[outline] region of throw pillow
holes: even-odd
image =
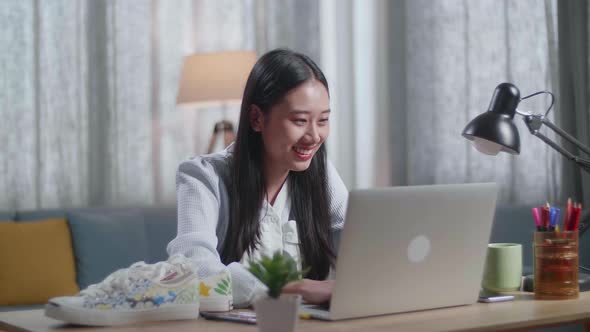
[[[81,289],[85,289],[91,284],[100,282],[107,276],[118,269],[128,267],[134,262],[147,260],[148,250],[143,216],[138,210],[105,210],[69,212],[67,216],[72,231],[77,271],[77,282]]]
[[[65,219],[49,219],[40,221],[27,223],[9,222],[0,222],[0,305],[18,305],[41,304],[46,303],[50,298],[58,296],[73,295],[79,291],[76,281],[76,274],[72,248],[70,231]]]

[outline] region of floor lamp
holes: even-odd
[[[240,104],[248,76],[256,60],[256,54],[252,51],[225,51],[223,52],[199,53],[186,56],[183,64],[177,99],[177,107],[188,109],[200,109],[210,107],[221,107],[223,114],[223,120],[216,123],[209,143],[207,153],[211,153],[224,148],[236,138],[233,124],[227,118],[227,108],[231,105]]]

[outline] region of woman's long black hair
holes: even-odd
[[[285,49],[277,49],[264,54],[254,66],[247,81],[242,102],[239,124],[231,168],[230,211],[230,221],[221,256],[224,264],[239,261],[246,252],[251,253],[260,243],[260,211],[266,192],[263,170],[264,145],[261,134],[251,128],[249,112],[252,105],[257,105],[265,115],[290,91],[308,80],[315,79],[322,83],[329,92],[327,80],[317,65],[308,56]],[[332,244],[329,210],[329,198],[327,192],[326,149],[323,143],[314,156],[308,169],[300,172],[291,171],[288,177],[291,201],[291,212],[297,223],[302,261],[302,265],[310,269],[306,277],[312,279],[324,279],[334,263],[335,256]]]

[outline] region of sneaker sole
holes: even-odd
[[[221,298],[216,298],[209,299],[205,298],[200,298],[200,311],[207,312],[218,312],[229,311],[233,309],[233,304],[232,297]]]
[[[141,322],[171,320],[197,319],[199,316],[199,304],[193,304],[171,305],[161,308],[129,310],[106,310],[79,308],[79,307],[58,306],[47,304],[45,307],[45,316],[70,323],[82,325],[101,326],[121,325],[130,324]]]

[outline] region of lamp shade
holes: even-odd
[[[227,51],[225,52],[203,53],[186,56],[183,64],[177,101],[177,105],[181,107],[193,107],[207,103],[215,103],[241,101],[247,78],[256,60],[256,54],[251,51]]]
[[[513,85],[509,83],[502,83],[496,87],[495,91],[489,106],[487,112],[479,115],[467,124],[462,134],[466,139],[472,140],[477,150],[488,155],[494,155],[501,151],[513,154],[520,154],[520,139],[518,130],[513,122],[517,106],[520,101],[520,94],[518,89]]]

